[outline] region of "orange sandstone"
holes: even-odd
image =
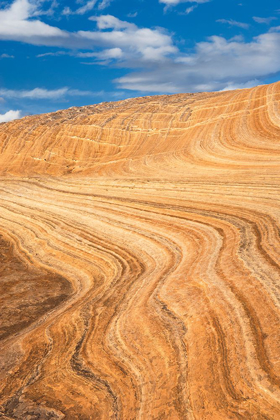
[[[147,97],[66,110],[54,113],[30,117],[0,125],[0,302],[0,419],[127,420],[171,420],[280,419],[280,203],[280,83],[250,89],[226,92]]]

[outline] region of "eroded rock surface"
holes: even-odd
[[[30,117],[0,125],[0,303],[0,419],[129,420],[280,419],[280,122],[280,83],[251,89],[217,93],[148,97],[67,110],[51,114]]]

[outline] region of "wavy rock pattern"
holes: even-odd
[[[1,290],[0,363],[0,419],[128,420],[280,419],[280,272],[279,268],[280,240],[280,87],[280,83],[242,91],[140,98],[31,117],[0,125],[0,286]]]

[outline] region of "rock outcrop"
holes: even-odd
[[[280,83],[250,89],[216,93],[147,97],[66,110],[55,113],[28,117],[0,125],[0,418],[25,420],[42,419],[89,420],[171,420],[280,419]]]

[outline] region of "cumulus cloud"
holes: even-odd
[[[101,49],[108,50],[118,48],[122,50],[122,54],[118,54],[118,58],[122,57],[123,59],[132,61],[147,60],[155,61],[164,59],[166,56],[177,52],[177,48],[174,45],[171,36],[161,29],[140,28],[133,24],[119,19],[110,15],[105,15],[89,18],[96,21],[97,31],[80,31],[73,33],[61,30],[46,24],[34,18],[34,13],[38,11],[38,7],[27,0],[15,0],[11,6],[5,9],[0,10],[0,40],[10,40],[24,42],[35,45],[56,46],[66,48],[70,50],[79,49],[95,50],[99,53]],[[88,2],[84,7],[89,5]]]
[[[122,21],[119,19],[111,15],[103,15],[99,16],[93,16],[88,19],[92,20],[97,22],[97,26],[99,30],[110,29],[118,30],[125,29],[130,29],[134,30],[137,28],[135,24],[130,23],[126,21]]]
[[[4,98],[13,99],[18,99],[22,98],[34,100],[39,99],[48,99],[52,100],[56,99],[60,99],[67,96],[89,96],[95,93],[88,91],[83,91],[74,89],[70,89],[67,87],[63,87],[63,88],[52,90],[41,88],[37,88],[30,90],[18,90],[4,89],[0,89],[0,96]]]
[[[80,31],[75,34],[75,45],[80,45],[80,52],[71,50],[67,51],[57,51],[38,54],[37,57],[43,57],[67,55],[86,58],[96,58],[96,64],[101,60],[118,60],[124,62],[127,67],[132,67],[149,62],[162,61],[167,57],[178,53],[178,49],[174,44],[171,36],[162,29],[140,28],[136,25],[127,21],[123,21],[111,15],[92,16],[89,19],[96,22],[97,31]]]
[[[55,45],[60,42],[60,40],[68,37],[68,33],[59,29],[60,28],[53,27],[37,19],[33,19],[39,7],[27,0],[16,0],[12,5],[0,10],[0,40],[8,40],[24,42],[41,45]]]
[[[171,35],[162,28],[142,28],[131,22],[123,21],[112,15],[93,16],[89,19],[96,23],[96,29],[91,31],[68,32],[49,26],[37,19],[39,11],[37,2],[37,6],[27,0],[15,0],[12,5],[0,11],[0,39],[18,40],[26,43],[58,46],[65,49],[64,51],[44,52],[41,57],[61,55],[65,54],[93,60],[84,64],[108,64],[113,61],[120,67],[128,69],[142,69],[137,71],[131,71],[127,75],[116,80],[116,85],[122,89],[150,92],[168,92],[172,93],[186,91],[194,92],[200,90],[220,90],[234,86],[243,86],[256,80],[261,82],[262,78],[280,71],[280,55],[279,51],[280,39],[279,27],[271,28],[268,32],[258,36],[249,42],[245,42],[242,37],[235,37],[229,40],[219,36],[212,36],[205,41],[197,43],[193,51],[187,54],[180,51],[175,44]],[[67,88],[49,90],[38,88],[28,91],[0,90],[3,97],[18,98],[55,99],[67,96],[89,95],[93,93],[79,91]],[[225,22],[233,25],[237,24],[247,29],[247,24],[230,20]],[[178,4],[181,0],[168,0],[170,4]],[[194,7],[206,1],[192,1]]]
[[[219,19],[215,22],[231,25],[229,26],[234,26],[239,27],[244,29],[248,29],[250,25],[246,23],[240,22],[230,19],[229,20],[225,19]]]
[[[110,15],[95,16],[89,19],[96,21],[98,30],[93,32],[87,31],[79,31],[78,33],[83,39],[87,39],[95,45],[115,52],[118,51],[118,58],[129,61],[133,60],[139,64],[139,60],[144,61],[160,61],[164,60],[166,56],[177,53],[177,49],[174,45],[171,36],[162,30],[158,29],[140,28],[132,23],[122,21],[115,17]]]
[[[280,55],[279,51],[280,37],[280,33],[276,30],[255,37],[251,42],[246,42],[238,38],[230,40],[217,36],[210,37],[207,41],[198,43],[193,53],[189,54],[180,54],[174,59],[165,64],[164,68],[155,65],[153,69],[149,71],[135,72],[115,80],[120,88],[125,89],[138,90],[150,92],[180,92],[184,91],[188,92],[218,90],[224,89],[234,85],[243,85],[252,80],[261,80],[262,77],[276,73],[280,71]]]
[[[4,114],[0,114],[0,123],[7,122],[17,119],[21,118],[21,111],[17,110],[12,110],[8,111]]]

